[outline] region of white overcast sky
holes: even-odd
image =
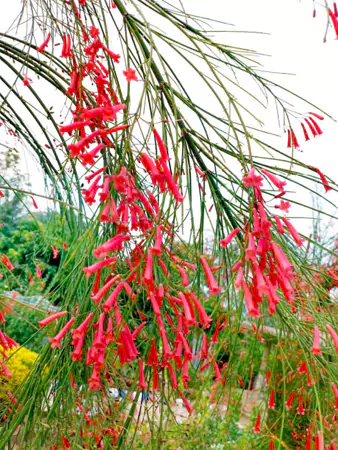
[[[274,80],[312,102],[335,118],[338,118],[338,95],[337,91],[338,69],[338,43],[331,29],[328,35],[327,42],[323,44],[323,38],[327,21],[327,15],[322,7],[317,6],[317,19],[312,18],[313,4],[311,0],[207,0],[182,0],[188,11],[201,16],[206,16],[235,25],[227,28],[233,32],[215,36],[228,44],[257,51],[264,54],[259,60],[264,65],[264,69],[290,75],[274,75]],[[302,153],[298,153],[297,158],[304,160],[309,165],[315,166],[337,181],[338,158],[337,154],[338,130],[337,122],[326,118],[321,124],[324,131],[323,135],[310,141],[302,146]],[[21,0],[12,0],[7,2],[0,16],[0,31],[4,32],[20,10]],[[276,117],[270,109],[258,112],[270,131],[274,131],[283,137],[276,142],[279,147],[285,151],[286,137],[276,123]],[[34,175],[31,178],[33,191],[42,193],[43,189],[42,177],[36,176],[38,169],[34,167],[26,155],[25,162],[27,171]],[[329,198],[336,204],[338,198],[336,193],[328,193]],[[238,32],[243,30],[260,32],[266,34],[251,34]],[[337,210],[331,207],[327,210],[336,216]],[[302,231],[306,232],[308,224],[302,226]],[[215,23],[215,30],[224,27]],[[307,202],[311,199],[302,198]],[[312,109],[308,108],[304,112]]]

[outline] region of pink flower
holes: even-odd
[[[322,353],[320,349],[320,332],[318,327],[314,327],[314,340],[313,345],[311,349],[311,352],[315,355],[319,355]]]
[[[123,73],[126,78],[127,82],[135,81],[139,80],[138,79],[136,75],[136,71],[134,69],[130,68],[129,68],[125,71],[123,71]]]
[[[263,177],[262,177],[259,175],[255,175],[255,168],[253,167],[243,179],[244,185],[246,187],[253,187],[260,188],[263,184]]]
[[[282,200],[281,201],[279,205],[275,205],[275,208],[282,210],[280,211],[285,211],[287,214],[289,211],[289,209],[291,206],[290,202]]]

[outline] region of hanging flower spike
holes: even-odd
[[[130,68],[129,68],[125,71],[123,71],[123,75],[125,76],[128,83],[134,80],[135,81],[139,80],[138,79],[136,75],[136,71],[134,69]]]
[[[309,127],[314,138],[315,137],[318,135],[318,134],[312,123],[309,121],[310,120],[306,118],[304,119],[306,123]]]
[[[225,248],[231,241],[240,231],[240,228],[237,228],[234,230],[227,236],[221,240],[219,242],[222,247]]]
[[[332,338],[333,342],[335,346],[337,355],[338,355],[338,335],[332,327],[328,324],[327,323],[326,327],[330,334]]]
[[[329,186],[329,185],[327,180],[323,173],[318,169],[312,166],[309,167],[309,168],[316,172],[320,177],[326,193],[327,192],[331,190],[333,189]]]
[[[314,327],[314,340],[313,345],[311,349],[311,351],[314,355],[318,355],[322,354],[322,353],[320,349],[320,332],[318,327]]]
[[[37,48],[37,51],[41,53],[43,53],[44,50],[47,46],[50,40],[51,36],[51,34],[48,34],[45,40],[41,45],[41,46]]]
[[[253,428],[253,430],[255,434],[259,434],[261,432],[260,425],[261,417],[259,413],[258,414],[255,425]]]
[[[210,295],[213,296],[219,293],[221,289],[218,285],[207,262],[204,256],[201,256],[200,259],[202,265],[205,273],[208,286],[210,291]]]
[[[244,187],[253,187],[260,188],[263,184],[263,177],[262,177],[259,175],[255,175],[255,169],[253,166],[252,168],[248,173],[247,175],[242,178],[242,179],[244,183]]]
[[[38,322],[41,328],[47,325],[57,319],[69,313],[66,311],[61,311],[63,312],[59,312],[55,313],[48,317]]]

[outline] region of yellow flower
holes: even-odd
[[[20,386],[27,376],[32,368],[34,363],[39,355],[23,346],[19,346],[5,352],[9,359],[4,360],[0,355],[0,359],[5,363],[9,370],[12,376],[8,379],[3,375],[0,375],[0,403],[8,403],[9,398],[7,392],[11,392],[15,395],[16,389]],[[4,351],[3,349],[0,345],[0,350]]]

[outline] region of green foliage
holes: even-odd
[[[33,308],[31,308],[15,304],[13,310],[13,314],[6,314],[6,322],[4,325],[4,332],[18,343],[36,352],[40,351],[46,341],[46,337],[44,335],[43,330],[39,329],[38,321],[42,319],[46,316],[46,313]]]

